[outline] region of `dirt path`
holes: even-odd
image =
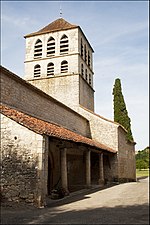
[[[2,208],[2,223],[9,224],[74,224],[149,224],[148,219],[148,200],[149,202],[148,194],[149,190],[148,185],[149,181],[147,177],[146,179],[142,179],[138,182],[127,183],[118,185],[105,189],[98,191],[86,193],[82,193],[77,196],[73,196],[62,200],[63,201],[55,202],[55,207],[50,201],[47,207],[43,209],[36,209],[32,207],[24,208],[16,208],[10,209]]]

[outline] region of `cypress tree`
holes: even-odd
[[[113,98],[114,106],[114,121],[117,122],[123,126],[127,131],[127,140],[133,141],[133,138],[131,130],[131,125],[130,123],[131,121],[128,115],[128,113],[126,107],[126,106],[122,92],[121,83],[120,79],[118,77],[115,81],[115,82],[113,90],[114,100]]]

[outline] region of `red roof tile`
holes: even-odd
[[[108,151],[109,152],[116,153],[116,151],[98,142],[88,138],[84,137],[61,126],[51,123],[47,122],[42,120],[28,115],[15,109],[9,107],[4,105],[1,105],[0,108],[2,114],[13,120],[31,130],[39,134],[46,134],[46,135],[58,138],[65,140],[71,141],[88,145],[99,149]]]
[[[79,27],[76,25],[71,24],[63,19],[64,18],[60,18],[56,20],[46,26],[38,31],[27,35],[25,37],[36,35],[43,34],[49,32],[57,31],[62,30],[70,29]]]

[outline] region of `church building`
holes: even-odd
[[[65,195],[78,190],[86,188],[90,188],[94,185],[99,185],[99,187],[112,182],[127,182],[136,180],[135,169],[135,142],[127,141],[126,136],[127,131],[119,124],[102,117],[94,112],[94,92],[93,81],[94,77],[93,64],[93,55],[94,51],[79,25],[70,24],[61,17],[38,31],[25,36],[26,42],[25,67],[25,77],[23,79],[5,68],[1,66],[1,196],[7,201],[24,202],[36,205],[38,207],[45,206],[47,197],[50,197],[53,190],[61,188]]]

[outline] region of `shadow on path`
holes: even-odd
[[[102,206],[99,207],[94,205],[87,205],[86,204],[84,208],[81,201],[81,204],[80,201],[91,197],[86,195],[98,192],[102,190],[110,188],[112,192],[111,187],[114,187],[116,185],[111,186],[102,188],[97,188],[90,190],[83,190],[79,192],[70,194],[70,196],[60,200],[59,201],[55,200],[48,199],[47,203],[47,207],[40,209],[34,208],[33,206],[29,206],[25,208],[19,206],[15,208],[8,207],[8,208],[3,207],[1,213],[2,213],[1,224],[61,224],[118,224],[149,224],[149,207],[147,203],[142,204],[137,200],[136,204],[134,203],[130,205],[119,205],[107,207],[107,202]],[[112,203],[114,203],[115,199],[111,198],[112,205],[116,205]],[[69,203],[74,203],[74,206],[69,205]],[[147,185],[147,180],[145,184]]]

